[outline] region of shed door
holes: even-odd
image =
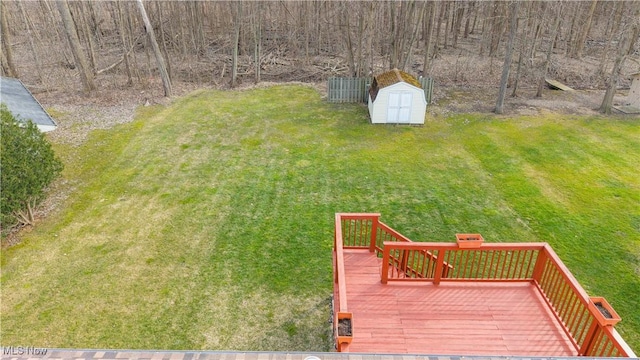
[[[410,121],[412,100],[412,93],[405,91],[401,91],[397,92],[389,92],[389,98],[387,120],[388,123],[409,123]]]

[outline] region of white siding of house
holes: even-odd
[[[416,87],[403,82],[400,82],[384,88],[380,89],[376,97],[375,101],[372,102],[370,97],[368,106],[372,124],[394,123],[409,124],[424,124],[427,103],[422,89]],[[393,119],[404,119],[404,121],[397,122]]]

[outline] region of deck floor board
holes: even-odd
[[[577,356],[576,352],[568,338],[534,286],[528,283],[442,283],[438,285],[420,282],[391,282],[385,285],[380,283],[380,259],[366,250],[349,249],[344,251],[348,309],[353,315],[353,341],[349,347],[348,352],[462,355],[531,356]]]

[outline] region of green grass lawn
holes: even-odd
[[[383,221],[416,241],[454,241],[455,232],[480,232],[488,242],[548,241],[591,295],[605,296],[624,320],[616,327],[635,350],[640,351],[640,175],[640,121],[556,116],[510,118],[474,115],[430,119],[424,127],[371,126],[364,106],[327,104],[315,90],[295,85],[245,91],[199,91],[166,107],[141,108],[134,122],[106,131],[95,131],[82,149],[55,146],[66,165],[64,178],[76,188],[61,209],[24,236],[22,244],[6,250],[2,257],[2,345],[25,345],[71,348],[281,350],[331,351],[329,308],[332,289],[331,254],[334,212],[381,212]]]

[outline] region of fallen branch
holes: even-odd
[[[128,51],[122,55],[122,57],[116,62],[115,63],[104,68],[96,71],[95,74],[96,75],[106,72],[114,68],[124,61],[126,56],[128,56],[134,48],[140,38],[140,36],[134,40],[132,45]]]
[[[102,73],[110,70],[114,68],[124,61],[125,57],[125,55],[123,55],[118,61],[111,65],[105,68],[96,71],[95,75],[98,75]]]
[[[31,204],[31,201],[26,201],[26,211],[24,210],[25,209],[21,210],[14,211],[14,215],[21,225],[33,225],[34,223],[34,219],[33,208]],[[34,204],[35,206],[35,201]]]

